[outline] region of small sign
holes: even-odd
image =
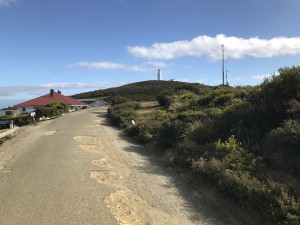
[[[11,130],[12,128],[13,130],[13,120],[2,120],[1,122],[0,120],[0,125],[9,125]]]
[[[0,124],[3,125],[7,125],[13,123],[13,121],[11,120],[2,120],[1,122],[0,120]]]
[[[37,115],[35,114],[37,113],[33,112],[30,114],[32,118],[33,117]]]

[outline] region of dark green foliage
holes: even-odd
[[[164,122],[158,132],[158,137],[157,142],[161,148],[167,148],[176,146],[181,140],[183,140],[186,128],[184,123],[181,122],[177,120],[170,120],[172,121]]]
[[[36,116],[39,118],[40,117],[48,117],[50,118],[62,115],[63,114],[68,112],[69,108],[65,103],[59,102],[53,102],[44,107],[37,108],[35,112],[36,112]]]
[[[157,98],[158,103],[159,101],[160,106],[166,107],[166,108],[170,106],[174,101],[174,97],[171,95],[167,95],[161,94],[163,95],[158,95]]]
[[[291,170],[291,172],[295,174],[300,175],[300,122],[297,120],[287,120],[279,127],[271,131],[267,136],[265,140],[264,147],[264,154],[267,161],[273,166],[280,169],[287,171]]]
[[[261,86],[264,98],[267,100],[272,101],[276,101],[274,100],[281,101],[291,99],[295,99],[299,101],[300,99],[300,67],[293,67],[291,68],[283,68],[279,69],[279,72],[280,76],[277,76],[273,75],[272,77],[265,79]]]
[[[203,85],[196,83],[193,84],[189,83],[174,81],[158,81],[155,80],[151,81],[146,81],[129,84],[114,88],[109,88],[104,90],[100,90],[89,92],[78,94],[71,97],[78,98],[102,98],[111,96],[112,97],[119,95],[132,100],[139,101],[155,101],[158,94],[166,93],[171,94],[175,93],[175,90],[184,86],[184,88],[189,88],[189,90],[194,89],[196,90],[201,88],[205,85]]]
[[[14,116],[3,116],[2,115],[1,120],[13,120],[13,124],[16,126],[23,126],[33,123],[32,117],[29,115],[28,114],[24,115],[21,114],[16,117]],[[7,127],[8,126],[4,127],[7,128]]]
[[[129,100],[130,102],[130,99],[122,97],[123,96],[116,95],[118,96],[110,97],[106,98],[105,101],[109,102],[112,106],[128,102]]]
[[[55,110],[53,108],[49,107],[41,107],[36,109],[36,114],[38,118],[41,117],[48,117],[50,118],[55,116]]]
[[[128,136],[135,137],[138,142],[142,144],[145,144],[151,141],[155,132],[155,128],[149,124],[144,122],[140,122],[135,125],[132,125],[126,128],[125,131],[126,132]]]
[[[294,193],[289,190],[282,185],[276,183],[268,179],[264,181],[257,178],[257,174],[261,169],[261,162],[254,157],[254,155],[247,153],[232,135],[227,141],[223,142],[219,140],[212,145],[208,149],[199,159],[192,162],[192,166],[195,171],[207,177],[219,187],[221,191],[225,193],[244,207],[258,210],[267,219],[273,224],[299,224],[300,220],[300,205],[299,201],[295,198]]]
[[[300,214],[299,185],[300,165],[300,67],[279,69],[279,75],[266,79],[260,86],[250,87],[223,87],[187,86],[181,85],[166,93],[160,92],[156,98],[162,107],[153,115],[155,123],[148,124],[147,120],[139,121],[136,126],[128,125],[126,131],[129,135],[136,137],[140,136],[143,144],[149,141],[155,141],[161,150],[168,154],[170,163],[185,166],[192,166],[195,172],[217,185],[222,192],[229,196],[243,207],[257,210],[270,224],[300,224]],[[289,182],[284,179],[280,179],[283,174],[296,184],[291,190]],[[123,109],[115,108],[116,112]],[[135,106],[129,108],[134,111]]]
[[[127,102],[121,104],[112,106],[108,108],[108,115],[111,119],[112,124],[116,126],[120,126],[123,128],[125,128],[131,125],[132,124],[131,122],[132,120],[136,121],[138,118],[138,116],[135,110],[141,107],[139,102]]]

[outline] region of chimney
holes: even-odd
[[[50,96],[53,97],[54,95],[54,89],[50,89]]]
[[[62,91],[58,90],[58,94],[61,94],[61,92]]]

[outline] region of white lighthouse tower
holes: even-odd
[[[157,76],[157,80],[161,81],[162,79],[162,75],[160,69],[158,69]]]

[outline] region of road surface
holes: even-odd
[[[0,225],[8,225],[79,224],[83,225],[94,224],[103,225],[107,224],[116,225],[120,224],[141,225],[152,224],[189,225],[196,224],[211,225],[246,224],[241,219],[236,217],[221,201],[202,190],[196,190],[187,183],[188,176],[184,173],[179,173],[163,165],[159,159],[142,146],[136,145],[126,138],[120,130],[110,126],[106,120],[106,108],[92,108],[67,114],[57,119],[38,123],[37,125],[24,127],[19,130],[17,135],[0,146]]]

